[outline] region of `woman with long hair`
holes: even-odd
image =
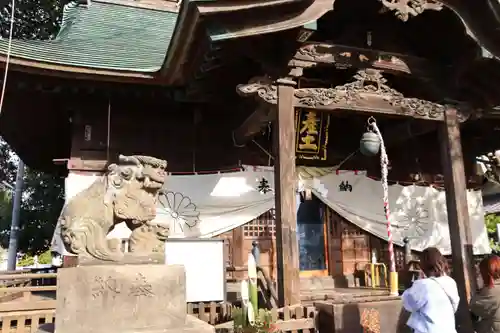
[[[416,333],[456,333],[455,322],[455,314],[460,300],[456,283],[452,278],[448,276],[448,268],[447,261],[437,248],[429,247],[423,251],[420,262],[421,272],[421,278],[413,283],[412,287],[406,290],[402,295],[403,307],[412,314],[406,324]]]
[[[497,284],[500,277],[500,258],[495,255],[484,258],[480,263],[479,266],[480,275],[483,283],[483,287],[480,290],[471,300],[470,307],[472,314],[476,316],[475,329],[477,333],[500,333],[500,286]]]

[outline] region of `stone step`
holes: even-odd
[[[334,289],[336,286],[335,280],[330,276],[325,276],[327,277],[301,277],[300,281],[301,291],[312,291],[317,290]]]

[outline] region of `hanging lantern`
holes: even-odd
[[[373,156],[377,155],[380,149],[380,140],[376,133],[372,132],[373,131],[368,131],[363,134],[361,139],[360,142],[360,151],[363,155],[368,156]]]
[[[368,156],[374,156],[378,154],[380,149],[381,142],[377,134],[372,131],[371,126],[371,122],[375,120],[368,119],[368,127],[367,132],[364,133],[361,138],[360,143],[360,151],[363,155]]]

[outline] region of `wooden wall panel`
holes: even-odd
[[[105,165],[108,149],[110,160],[115,160],[119,154],[138,154],[155,156],[167,160],[169,172],[184,173],[233,169],[241,164],[260,165],[268,165],[269,157],[253,144],[243,147],[236,147],[230,134],[233,128],[225,111],[210,105],[182,104],[175,104],[171,101],[126,99],[117,100],[92,99],[75,107],[73,120],[72,156],[75,160],[100,161],[95,163],[95,168],[101,168]],[[96,171],[90,167],[91,163],[77,163],[69,169],[77,169],[83,165],[84,170]],[[90,139],[85,136],[85,128],[91,129],[92,135]]]
[[[343,269],[343,275],[349,275],[354,274],[356,271],[363,270],[366,264],[370,262],[370,253],[371,251],[370,238],[369,234],[363,231],[345,220],[343,220],[341,224],[342,232],[342,247]]]
[[[366,264],[370,263],[372,250],[377,253],[377,258],[388,266],[389,262],[387,251],[387,242],[364,231],[352,224],[330,209],[327,209],[328,255],[328,272],[331,277],[343,277],[362,276]],[[260,266],[264,268],[273,279],[277,278],[276,265],[276,245],[273,212],[271,211],[250,222],[221,236],[230,239],[230,252],[232,256],[231,266],[239,267],[246,266],[248,254],[252,251],[252,241],[258,241],[261,253],[260,258]],[[404,259],[404,252],[402,248],[396,246],[397,270],[403,269]],[[239,279],[246,278],[246,272],[231,275],[231,277]]]
[[[247,267],[248,255],[251,251],[253,247],[252,243],[258,240],[260,252],[260,266],[275,280],[277,276],[276,267],[276,246],[274,226],[274,213],[271,211],[265,213],[258,218],[244,225],[216,237],[217,238],[223,238],[228,246],[227,253],[228,260],[227,267]],[[235,279],[242,279],[247,278],[246,272],[236,272],[228,274],[228,278]]]

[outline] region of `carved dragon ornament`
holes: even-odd
[[[310,88],[294,89],[294,106],[299,107],[325,109],[348,109],[356,111],[380,113],[410,116],[416,118],[434,120],[443,120],[446,106],[417,98],[407,98],[401,93],[387,85],[387,81],[378,69],[361,69],[353,76],[353,82],[331,88]],[[238,91],[245,96],[254,95],[271,104],[276,104],[278,99],[277,92],[277,86],[269,81],[257,80],[245,85],[238,86]],[[459,109],[459,120],[463,122],[469,117],[470,113],[468,109]]]
[[[147,156],[121,156],[117,164],[111,164],[106,174],[95,181],[90,187],[73,197],[63,208],[59,221],[61,228],[61,236],[65,246],[68,251],[79,256],[92,257],[99,260],[108,261],[120,261],[124,256],[123,252],[110,248],[105,236],[119,223],[125,222],[132,231],[129,242],[131,252],[152,253],[168,235],[168,227],[151,223],[156,216],[156,209],[157,199],[165,180],[166,161]]]
[[[237,91],[240,95],[245,97],[257,94],[259,98],[270,104],[277,104],[277,87],[272,84],[272,80],[267,77],[257,77],[251,79],[248,84],[242,84],[237,86]]]
[[[395,12],[396,17],[405,22],[412,16],[416,16],[422,13],[426,10],[433,10],[438,11],[443,8],[443,4],[437,1],[433,0],[379,0],[382,4],[387,10]]]

